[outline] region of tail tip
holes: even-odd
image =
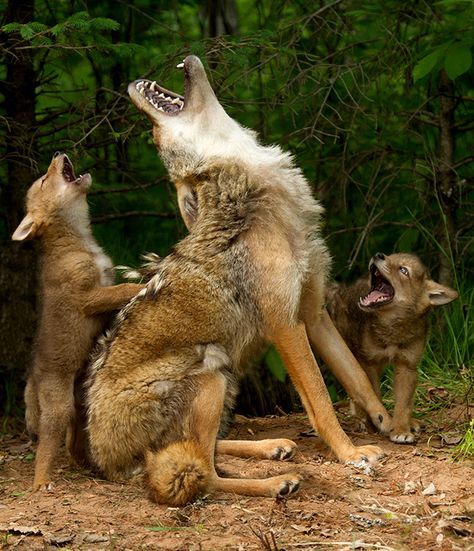
[[[192,502],[197,498],[205,494],[209,490],[211,473],[209,461],[197,444],[191,441],[182,441],[174,443],[163,449],[156,452],[147,451],[145,456],[146,470],[146,479],[148,487],[150,500],[159,504],[166,504],[172,506],[182,506]]]

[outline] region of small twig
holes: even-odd
[[[115,213],[107,215],[95,217],[92,219],[92,223],[95,224],[106,223],[111,221],[129,218],[136,217],[153,217],[165,219],[173,219],[177,217],[177,213],[164,213],[149,211],[128,211],[130,212],[119,213]]]
[[[156,186],[160,185],[165,179],[143,184],[139,184],[141,185],[119,188],[113,188],[107,189],[107,188],[90,191],[87,195],[91,196],[106,195],[114,193],[119,193],[138,192],[145,189]]]
[[[395,551],[394,548],[382,544],[374,543],[367,543],[359,541],[334,542],[318,541],[310,541],[312,542],[291,543],[292,547],[301,547],[320,546],[324,546],[341,548],[341,546],[348,546],[349,549],[358,549],[362,548],[371,549],[377,549],[383,551]]]
[[[257,537],[261,544],[264,551],[280,551],[275,537],[274,531],[270,528],[269,535],[264,533],[260,529],[256,530],[254,528],[250,527],[253,534]]]

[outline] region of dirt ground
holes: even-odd
[[[251,498],[217,493],[183,509],[158,506],[148,501],[139,480],[125,484],[110,483],[76,471],[69,466],[66,455],[61,456],[56,473],[57,482],[52,492],[31,493],[29,487],[32,482],[34,451],[25,435],[5,435],[1,443],[0,464],[0,543],[4,549],[39,550],[60,548],[75,550],[104,549],[125,550],[148,549],[193,551],[226,549],[240,551],[252,550],[281,551],[326,549],[429,550],[474,550],[474,470],[472,461],[453,462],[451,444],[459,439],[457,428],[472,412],[460,407],[433,415],[417,445],[398,446],[379,436],[355,432],[343,408],[338,411],[342,424],[356,444],[378,443],[387,454],[371,472],[363,472],[336,462],[327,447],[311,430],[304,414],[250,419],[238,416],[230,437],[250,439],[284,437],[298,442],[299,450],[290,462],[259,461],[221,456],[217,462],[228,475],[261,477],[296,470],[304,473],[305,481],[301,491],[288,499]]]

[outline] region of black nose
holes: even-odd
[[[383,260],[385,259],[385,255],[382,253],[378,252],[374,255],[374,259],[375,258],[379,260]]]
[[[61,152],[59,151],[57,151],[53,154],[53,158],[55,158],[59,156],[60,154],[61,156]]]

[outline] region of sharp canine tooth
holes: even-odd
[[[153,81],[150,86],[150,89],[153,91],[155,91],[157,84],[155,81]]]
[[[182,62],[176,65],[178,66],[175,67],[179,68],[183,68],[184,66],[184,62]]]

